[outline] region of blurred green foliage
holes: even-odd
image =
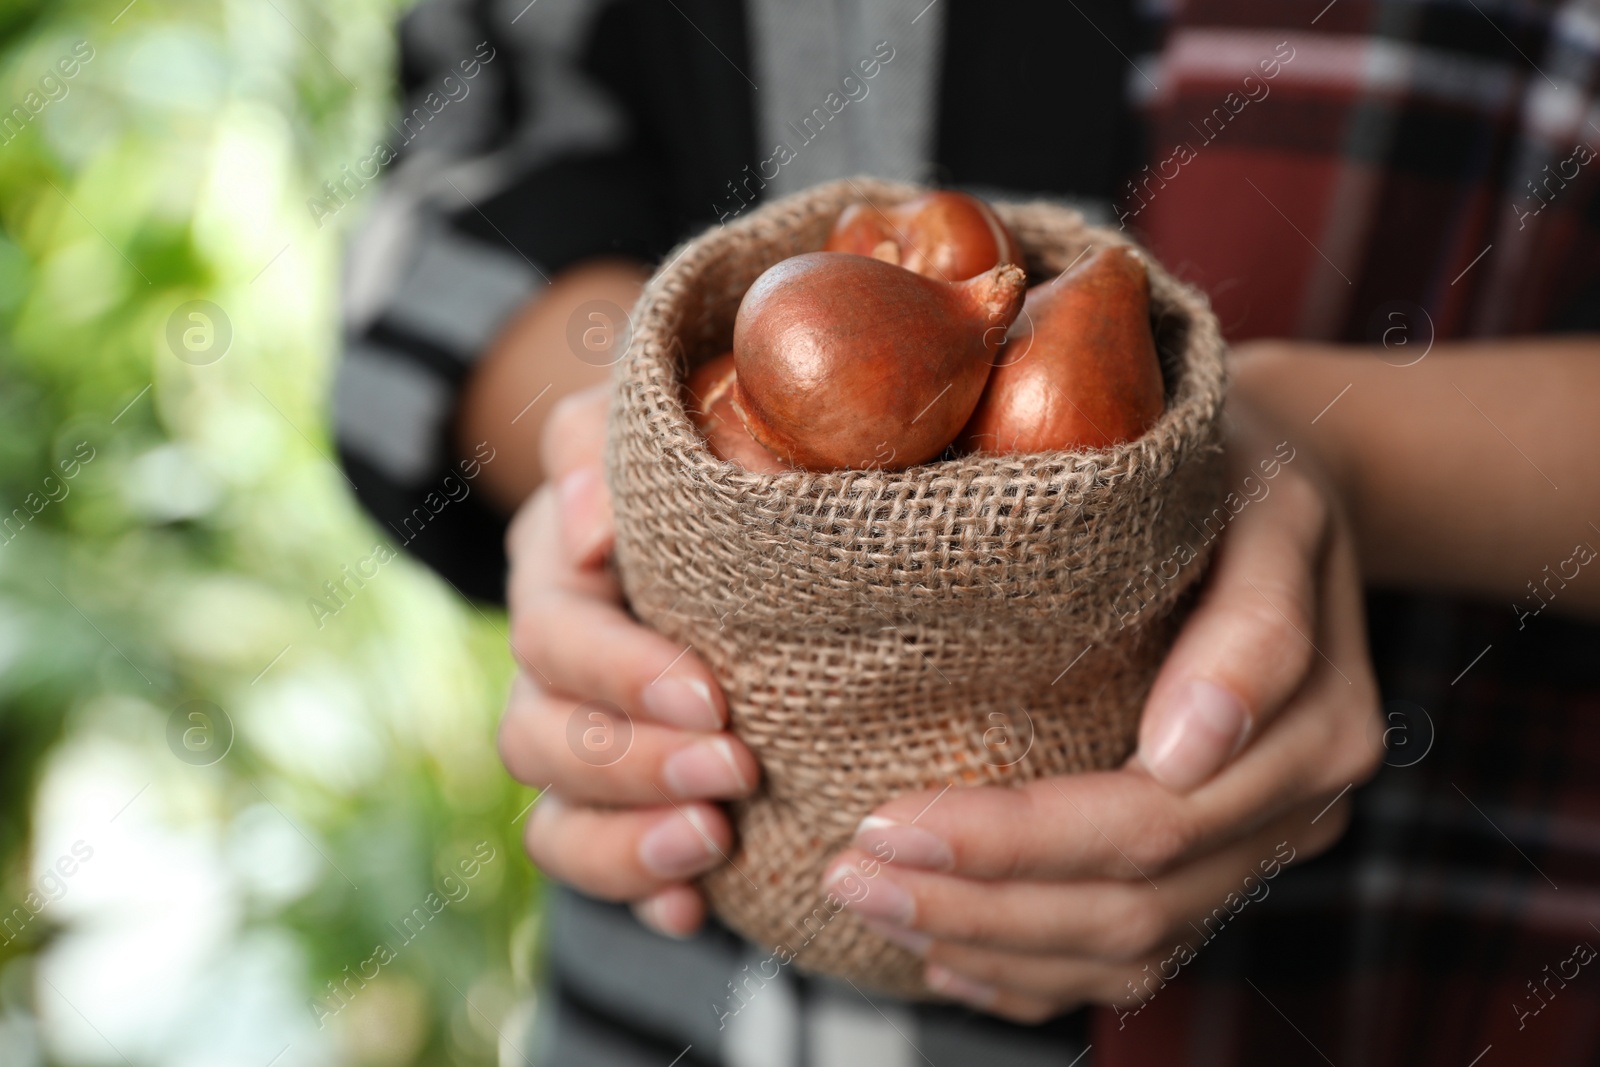
[[[305,205],[323,176],[369,150],[393,104],[394,0],[30,0],[0,9],[0,589],[0,920],[0,1061],[21,1063],[248,1064],[497,1062],[504,1041],[516,1057],[531,1009],[534,877],[521,856],[515,822],[533,795],[510,784],[494,758],[493,727],[510,672],[501,618],[467,603],[409,559],[386,564],[321,625],[307,603],[380,541],[331,457],[326,398],[337,337],[336,272],[341,232],[357,211],[318,231]]]

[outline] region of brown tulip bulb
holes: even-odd
[[[839,216],[824,247],[828,251],[849,252],[881,259],[923,275],[947,281],[964,281],[1003,263],[1022,263],[1020,246],[989,205],[967,194],[937,190],[897,205],[882,207],[866,202],[849,205]]]
[[[737,388],[733,354],[728,352],[702,365],[691,374],[685,384],[685,406],[690,419],[704,437],[711,452],[719,458],[758,473],[779,473],[791,469],[752,437],[733,408],[733,398]]]
[[[805,469],[876,468],[895,471],[932,459],[947,447],[973,412],[1005,332],[1023,306],[1025,273],[1015,264],[1003,264],[965,282],[951,283],[930,279],[873,258],[820,251],[787,258],[761,275],[744,295],[734,322],[734,354],[738,378],[735,406],[753,436],[775,455]]]
[[[1006,452],[1099,449],[1139,437],[1155,423],[1164,410],[1164,385],[1149,316],[1149,277],[1139,253],[1123,246],[1103,247],[1066,272],[1028,292],[1023,312],[1013,325],[975,413],[957,443],[973,451]]]

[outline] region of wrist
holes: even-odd
[[[586,347],[592,333],[611,346],[627,333],[618,323],[636,298],[646,275],[643,267],[625,261],[610,259],[583,262],[561,272],[550,285],[539,291],[507,322],[473,369],[457,408],[458,446],[465,454],[484,441],[504,458],[485,473],[482,485],[490,501],[509,515],[541,485],[549,459],[543,452],[543,430],[547,418],[564,398],[607,380],[615,358],[609,349],[579,352],[573,339],[575,317],[586,311],[587,318],[577,323]]]
[[[1333,346],[1287,341],[1251,341],[1229,349],[1229,415],[1245,413],[1263,423],[1280,440],[1288,440],[1298,450],[1309,453],[1312,463],[1346,515],[1358,514],[1362,498],[1358,424],[1339,410],[1339,404],[1348,398],[1345,390],[1353,385],[1361,364]]]

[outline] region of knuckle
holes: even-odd
[[[1258,705],[1276,699],[1266,693],[1298,689],[1297,683],[1311,671],[1314,652],[1305,635],[1312,633],[1300,592],[1280,582],[1261,579],[1239,590],[1229,607],[1225,630],[1216,643],[1225,650],[1216,669],[1218,682],[1242,696],[1256,718],[1275,709]]]
[[[1327,754],[1321,774],[1317,776],[1320,785],[1333,788],[1369,781],[1381,766],[1384,752],[1380,744],[1373,741],[1382,736],[1382,721],[1375,694],[1354,694],[1340,693],[1333,698],[1338,705],[1318,717],[1319,733],[1317,750]]]
[[[563,443],[582,431],[587,420],[593,418],[594,400],[584,392],[576,392],[562,397],[552,408],[544,423],[541,434],[541,453],[548,456],[560,450]]]
[[[1282,480],[1275,490],[1282,502],[1281,513],[1301,519],[1309,531],[1320,530],[1327,522],[1330,516],[1329,503],[1323,491],[1310,477],[1290,477]]]
[[[1168,924],[1165,916],[1155,900],[1147,894],[1136,892],[1126,897],[1113,911],[1113,920],[1102,928],[1102,950],[1106,957],[1116,962],[1128,962],[1145,957],[1159,945],[1165,936]]]
[[[1377,709],[1374,705],[1368,714],[1357,717],[1356,721],[1348,730],[1348,739],[1342,747],[1348,754],[1345,769],[1347,779],[1358,784],[1370,781],[1377,773],[1382,764],[1384,751],[1380,744],[1374,745],[1371,739],[1382,735],[1383,721]]]
[[[543,517],[542,513],[555,505],[552,490],[547,486],[541,486],[519,507],[508,524],[503,539],[503,547],[514,571],[523,547],[532,547],[538,536],[540,521]]]
[[[1314,625],[1303,589],[1288,582],[1267,580],[1259,582],[1240,606],[1240,626],[1249,636],[1252,647],[1248,650],[1257,662],[1281,664],[1286,672],[1296,676],[1303,675],[1310,666],[1313,651],[1306,636]]]
[[[632,807],[653,802],[659,803],[665,795],[658,784],[664,779],[659,768],[666,758],[639,752],[636,745],[625,753],[614,763],[593,769],[591,790],[597,802],[609,805]]]
[[[969,947],[992,946],[1016,940],[1015,915],[1008,916],[1004,909],[979,906],[972,906],[972,902],[948,891],[937,885],[904,886],[911,891],[915,899],[913,928],[954,944]]]
[[[573,865],[569,873],[562,879],[581,890],[586,894],[611,903],[630,903],[646,894],[644,887],[636,885],[616,870],[596,868],[593,864],[580,861]]]
[[[1309,709],[1314,740],[1307,750],[1316,754],[1316,764],[1311,773],[1301,780],[1300,787],[1305,792],[1319,792],[1328,788],[1337,780],[1337,788],[1349,783],[1344,775],[1341,756],[1344,730],[1337,714],[1324,703]]]
[[[1321,854],[1342,838],[1349,826],[1352,818],[1353,806],[1349,798],[1345,797],[1340,799],[1319,823],[1307,843],[1306,852],[1307,857]]]
[[[1047,1021],[1064,1010],[1065,1004],[1059,1005],[1055,1002],[1019,997],[1008,997],[998,1002],[995,1007],[996,1014],[1013,1022],[1025,1025],[1036,1025]]]
[[[1172,811],[1165,809],[1150,817],[1142,828],[1136,840],[1130,847],[1130,859],[1146,874],[1163,872],[1188,855],[1196,841],[1197,831],[1188,821]],[[1127,872],[1125,865],[1119,873],[1135,877],[1143,877],[1137,872]],[[1122,857],[1114,855],[1108,859],[1117,865]]]
[[[551,616],[549,597],[543,594],[535,594],[522,604],[519,609],[509,620],[510,643],[512,651],[517,658],[541,666],[544,659],[548,622]]]
[[[910,927],[915,930],[928,933],[957,944],[981,944],[993,940],[991,926],[983,909],[947,908],[937,896],[914,890],[915,906]]]
[[[631,900],[634,888],[619,865],[603,859],[613,854],[609,848],[597,847],[606,843],[607,831],[602,827],[581,827],[573,825],[570,813],[562,806],[554,806],[544,815],[530,819],[524,832],[524,847],[532,863],[543,874],[560,882],[574,886],[589,895],[612,902]]]
[[[538,813],[537,808],[545,806],[541,804],[536,806],[536,813],[526,821],[523,832],[523,846],[532,863],[542,871],[555,876],[560,865],[556,846],[560,821],[558,812],[551,810],[543,814]]]
[[[1091,982],[1086,990],[1086,999],[1100,1005],[1125,1005],[1138,998],[1130,994],[1130,985],[1146,977],[1146,971],[1125,966],[1117,968],[1110,968]]]
[[[521,747],[512,734],[510,714],[503,716],[496,733],[496,748],[500,761],[512,778],[520,782],[525,780],[522,758]]]
[[[1037,876],[1040,845],[1034,834],[1000,834],[989,838],[987,844],[997,850],[994,859],[997,875],[1004,880],[1018,880]],[[1004,805],[1016,807],[1014,814],[1005,824],[1019,827],[1044,828],[1045,836],[1058,840],[1059,826],[1053,825],[1053,820],[1061,817],[1059,812],[1052,811],[1047,803],[1042,804],[1040,795],[1034,789],[1007,790],[1006,795],[997,797]]]
[[[636,735],[617,742],[626,746],[619,754],[604,756],[605,762],[592,762],[579,756],[580,745],[567,740],[554,742],[548,759],[551,779],[557,782],[578,801],[607,808],[628,808],[663,803],[667,795],[662,766],[674,750]]]
[[[540,756],[540,749],[523,722],[525,714],[509,710],[503,715],[496,737],[496,746],[501,761],[513,779],[527,785],[544,785],[540,780],[544,770]]]
[[[1296,865],[1312,859],[1326,852],[1341,840],[1348,829],[1353,817],[1353,803],[1348,795],[1331,804],[1315,823],[1293,839],[1296,852],[1292,863],[1286,865]],[[1306,805],[1307,815],[1327,803],[1326,797],[1318,797],[1313,803],[1317,806]]]

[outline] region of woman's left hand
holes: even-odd
[[[1349,822],[1349,788],[1374,774],[1382,754],[1376,687],[1368,658],[1357,561],[1337,494],[1304,449],[1270,480],[1270,493],[1243,506],[1224,535],[1199,600],[1158,676],[1144,712],[1138,752],[1117,771],[1050,777],[1016,788],[981,788],[912,794],[883,805],[862,823],[853,846],[830,864],[824,885],[853,877],[851,867],[893,854],[850,907],[886,936],[922,955],[931,990],[1016,1021],[1038,1021],[1088,1001],[1136,1009],[1152,974],[1168,981],[1232,915],[1265,896],[1281,867],[1329,849]],[[1258,413],[1230,400],[1230,487],[1237,489],[1282,438],[1260,426]]]

